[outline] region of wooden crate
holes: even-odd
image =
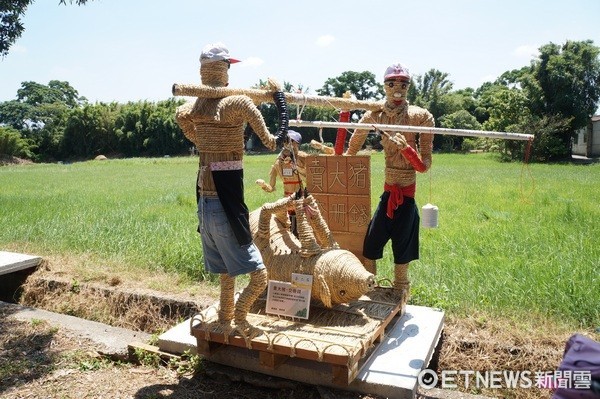
[[[387,327],[392,321],[403,314],[405,301],[399,291],[380,287],[357,301],[328,309],[315,303],[311,304],[310,316],[308,320],[289,319],[264,314],[266,298],[259,298],[248,316],[248,320],[255,328],[256,334],[246,336],[230,327],[225,328],[217,322],[218,304],[210,307],[191,319],[191,333],[197,339],[198,353],[210,360],[217,358],[224,359],[218,353],[231,347],[245,348],[256,353],[258,361],[265,370],[275,370],[292,358],[316,362],[328,365],[332,383],[341,386],[349,385],[357,375],[363,362],[369,355],[374,344],[381,341]]]
[[[351,252],[362,260],[363,242],[371,216],[371,204],[370,157],[365,155],[343,156],[309,155],[303,157],[307,175],[306,188],[315,198],[322,214],[340,247]]]

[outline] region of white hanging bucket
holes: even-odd
[[[422,207],[422,213],[421,218],[423,228],[434,228],[438,227],[438,207],[434,205],[428,203]]]

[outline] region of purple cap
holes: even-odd
[[[287,133],[288,137],[292,140],[300,144],[301,142],[301,134],[293,130],[288,130]]]

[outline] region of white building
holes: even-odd
[[[589,120],[588,126],[577,131],[572,147],[572,154],[584,156],[591,158],[596,157],[600,157],[600,115],[595,115]]]

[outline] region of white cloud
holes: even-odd
[[[538,46],[528,45],[520,45],[522,46],[518,46],[513,52],[513,56],[514,55],[520,58],[526,58],[528,59],[539,56]]]
[[[320,36],[316,41],[316,45],[320,47],[326,47],[328,46],[335,41],[335,37],[331,35],[322,35],[324,36]]]
[[[245,59],[240,64],[240,66],[247,67],[257,67],[263,64],[264,64],[264,60],[258,57],[249,57]]]

